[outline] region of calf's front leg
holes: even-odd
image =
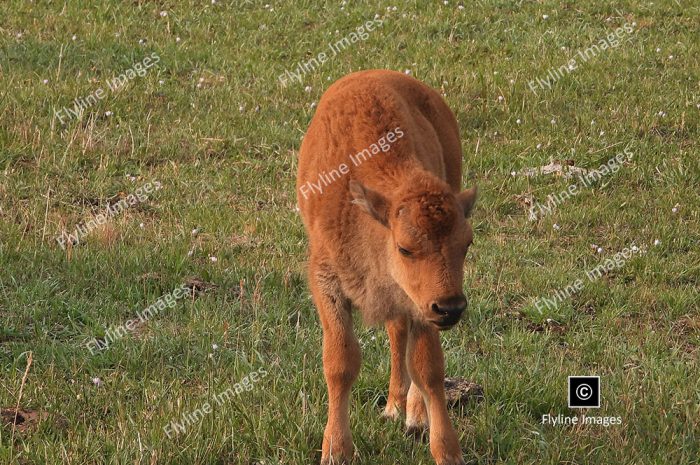
[[[424,400],[429,422],[429,437],[431,453],[438,465],[464,465],[462,454],[457,435],[448,416],[444,388],[444,358],[437,329],[425,325],[417,322],[412,322],[409,333],[407,352],[407,363],[409,374],[413,383],[420,392]]]
[[[385,325],[389,338],[391,353],[391,370],[387,403],[383,415],[388,418],[397,419],[400,415],[406,411],[407,396],[410,384],[410,380],[406,365],[406,351],[408,335],[408,322],[406,317],[400,317],[393,320],[387,321]]]
[[[319,270],[311,269],[310,273],[312,294],[323,326],[323,368],[328,390],[328,417],[323,437],[321,465],[348,463],[352,460],[354,450],[349,421],[349,403],[351,388],[359,373],[361,362],[361,353],[359,344],[354,334],[352,323],[350,302],[342,294],[339,287],[333,278]]]

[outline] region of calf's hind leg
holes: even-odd
[[[321,464],[326,465],[351,462],[354,451],[349,422],[349,403],[351,388],[359,373],[361,362],[361,354],[359,345],[353,331],[350,302],[342,293],[336,278],[326,267],[312,265],[309,272],[312,295],[320,317],[323,328],[323,366],[328,392],[328,417],[323,439]]]

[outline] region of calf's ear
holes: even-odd
[[[349,188],[353,204],[357,205],[368,214],[383,225],[388,227],[388,214],[389,206],[388,201],[384,196],[379,193],[367,188],[358,182],[350,179]]]
[[[463,210],[465,218],[468,218],[471,214],[473,208],[477,198],[477,187],[475,186],[471,188],[461,192],[457,195],[457,199]]]

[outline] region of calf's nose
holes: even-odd
[[[467,306],[467,300],[463,294],[461,295],[453,296],[448,298],[436,300],[430,305],[433,312],[444,317],[446,316],[459,318]]]

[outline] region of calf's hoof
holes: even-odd
[[[321,465],[329,465],[350,464],[352,461],[354,453],[354,447],[350,434],[345,432],[340,432],[333,434],[326,432],[323,442],[322,451]]]
[[[432,455],[438,465],[465,465],[465,461],[463,459],[462,451],[458,441],[458,437],[454,431],[446,431],[441,434],[433,430],[430,439],[430,447]]]
[[[401,418],[403,412],[396,404],[392,403],[387,405],[381,414],[381,417],[388,420],[397,420]]]
[[[462,457],[461,453],[455,456],[448,456],[441,459],[436,459],[436,461],[437,465],[466,465],[465,462]]]
[[[417,442],[427,442],[429,437],[429,429],[427,425],[419,424],[406,425],[406,436],[412,439]]]
[[[336,456],[332,456],[334,457],[329,457],[321,460],[321,465],[346,465],[351,464],[352,460],[351,458]]]

